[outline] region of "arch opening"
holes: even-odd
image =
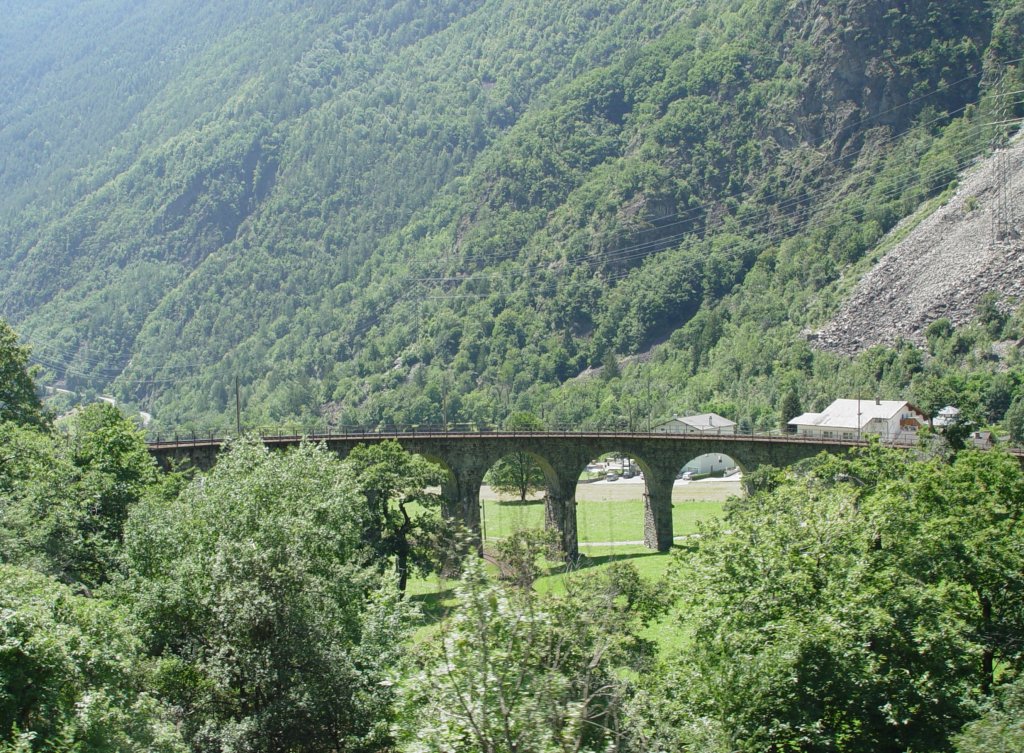
[[[672,493],[673,538],[677,542],[696,533],[700,522],[719,517],[724,514],[724,505],[729,498],[746,495],[743,467],[732,457],[720,451],[702,454],[691,458],[680,467],[673,482]]]
[[[438,454],[431,453],[420,450],[407,450],[410,454],[417,455],[427,461],[435,465],[442,471],[444,478],[441,489],[429,489],[429,491],[438,492],[445,487],[453,483],[455,476],[453,469],[445,458]]]
[[[677,474],[677,480],[682,480],[685,475],[687,480],[698,480],[710,478],[720,478],[738,480],[742,480],[742,470],[734,458],[722,452],[710,452],[696,456],[685,463]]]
[[[545,528],[545,498],[557,489],[557,476],[550,463],[540,455],[526,450],[507,453],[491,463],[483,478],[480,490],[481,516],[481,536],[485,547],[520,531]]]
[[[646,500],[649,494],[648,480],[653,472],[643,458],[620,449],[613,449],[590,460],[577,476],[574,495],[580,552],[596,560],[602,560],[633,553],[636,548],[643,546],[646,526]]]

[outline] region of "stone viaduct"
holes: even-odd
[[[812,440],[776,435],[705,435],[654,433],[570,432],[369,432],[302,436],[263,436],[262,441],[270,448],[285,448],[306,441],[319,442],[343,458],[355,445],[395,439],[406,450],[435,461],[447,471],[447,481],[442,489],[445,516],[459,520],[480,536],[481,524],[480,490],[486,473],[500,458],[522,451],[534,457],[544,472],[546,481],[545,518],[548,525],[558,530],[565,553],[573,559],[578,553],[575,489],[580,476],[590,461],[608,452],[631,457],[643,472],[645,484],[644,544],[650,548],[666,552],[673,544],[672,491],[677,474],[690,459],[711,452],[730,456],[745,473],[761,465],[786,466],[824,451],[842,453],[854,446],[865,446],[867,441]],[[187,463],[203,469],[211,467],[226,441],[213,438],[150,442],[149,451],[165,469],[177,464]]]

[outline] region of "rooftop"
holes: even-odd
[[[899,401],[843,399],[837,399],[820,413],[805,413],[789,421],[788,424],[795,425],[862,429],[873,419],[889,420],[911,406],[905,401]]]
[[[736,426],[736,423],[724,417],[714,413],[706,413],[697,415],[682,417],[677,417],[674,419],[699,429],[716,428],[727,428]]]

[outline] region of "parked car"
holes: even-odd
[[[605,480],[609,482],[613,481],[617,481],[619,478],[619,474],[612,472],[608,472],[605,477]]]

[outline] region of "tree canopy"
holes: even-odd
[[[36,750],[143,753],[184,753],[186,749],[169,710],[158,701],[150,685],[152,669],[134,623],[126,612],[109,602],[87,598],[33,570],[0,564],[0,748],[5,753],[29,753]]]
[[[680,552],[677,585],[692,641],[657,684],[662,703],[650,709],[662,748],[717,751],[778,749],[874,751],[941,750],[974,712],[976,700],[992,689],[995,663],[1019,668],[1024,561],[1020,544],[1021,471],[1016,460],[999,454],[963,453],[952,463],[914,461],[903,454],[874,447],[849,459],[821,459],[807,473],[791,475],[771,491],[734,504],[725,520],[709,525],[692,552]]]
[[[19,424],[38,426],[43,425],[46,419],[41,403],[36,392],[36,387],[29,361],[30,348],[19,344],[17,335],[4,320],[0,318],[0,422],[9,421]]]
[[[154,682],[161,696],[183,710],[180,719],[185,737],[194,750],[304,751],[377,750],[388,743],[389,694],[384,684],[400,647],[405,618],[395,590],[380,579],[362,535],[371,515],[357,493],[355,479],[335,456],[311,444],[286,454],[271,453],[256,443],[241,441],[220,458],[213,471],[193,481],[174,499],[147,498],[130,512],[124,545],[129,575],[117,592],[148,629],[148,649],[161,658]]]
[[[365,498],[368,515],[364,536],[380,566],[385,566],[394,556],[398,589],[404,593],[411,567],[423,572],[438,571],[459,558],[459,551],[464,545],[455,526],[440,519],[440,496],[430,491],[430,487],[440,486],[446,479],[446,474],[441,468],[420,456],[407,454],[397,442],[393,440],[371,445],[358,445],[347,457],[345,463],[357,480],[359,490]]]

